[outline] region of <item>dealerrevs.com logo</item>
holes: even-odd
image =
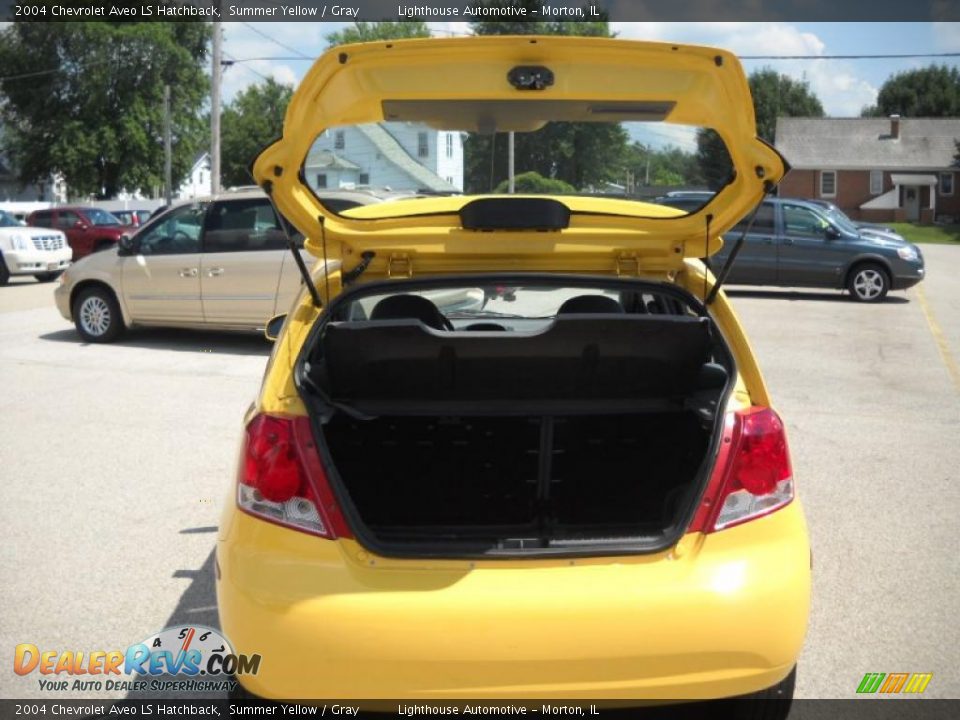
[[[236,654],[227,640],[218,630],[203,626],[179,626],[168,628],[124,650],[42,650],[33,644],[25,643],[16,646],[14,656],[14,672],[23,677],[38,673],[39,689],[54,691],[147,691],[220,691],[233,689],[233,675],[255,675],[260,669],[261,655]],[[137,680],[118,679],[122,675],[141,676]]]

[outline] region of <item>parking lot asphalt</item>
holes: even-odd
[[[222,503],[228,501],[243,413],[258,388],[270,347],[260,336],[140,329],[111,346],[85,345],[52,306],[52,284],[39,285],[30,278],[0,288],[0,419],[0,518],[4,540],[0,553],[0,646],[9,654],[17,643],[33,643],[43,650],[121,650],[169,625],[187,622],[217,626],[212,553]],[[929,275],[925,283],[875,306],[857,304],[834,292],[735,288],[729,294],[754,345],[775,403],[788,428],[798,489],[806,508],[814,551],[814,597],[810,630],[798,675],[797,697],[851,697],[865,672],[933,672],[926,696],[960,698],[960,641],[956,615],[960,586],[960,555],[957,551],[960,451],[960,284],[953,269],[960,264],[960,247],[924,246]],[[38,688],[37,674],[19,678],[8,665],[0,674],[0,697],[123,697],[123,691],[50,694]]]

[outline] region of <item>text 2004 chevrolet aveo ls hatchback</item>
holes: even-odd
[[[762,200],[787,169],[777,153],[757,138],[749,88],[735,56],[715,49],[588,38],[499,37],[374,43],[335,48],[317,61],[289,105],[282,137],[256,159],[253,174],[322,260],[312,271],[318,297],[305,290],[289,312],[245,427],[238,471],[217,539],[217,589],[221,625],[237,652],[262,654],[259,673],[238,677],[245,692],[269,698],[583,698],[632,702],[739,697],[789,698],[809,612],[810,558],[805,520],[795,491],[785,433],[743,331],[723,292],[708,299],[714,281],[698,259],[719,249],[722,235]],[[557,147],[548,133],[580,139],[670,123],[714,129],[727,145],[736,173],[709,204],[694,214],[630,200],[571,195],[441,195],[400,200],[333,213],[314,194],[332,168],[373,170],[389,149],[413,148],[400,160],[418,182],[444,182],[444,163],[463,162],[463,138],[474,153],[506,139]],[[430,297],[440,289],[481,288],[489,300],[482,309],[441,312]],[[341,158],[317,178],[308,157]]]

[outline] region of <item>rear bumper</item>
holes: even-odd
[[[653,556],[569,560],[436,561],[390,560],[371,556],[353,541],[326,541],[260,521],[236,510],[231,498],[218,539],[218,602],[222,628],[237,652],[262,654],[259,674],[240,678],[250,692],[270,698],[405,698],[513,699],[556,698],[657,700],[725,697],[757,691],[778,683],[796,663],[806,631],[810,589],[810,556],[805,523],[798,501],[768,517],[710,535],[688,534],[673,551]]]

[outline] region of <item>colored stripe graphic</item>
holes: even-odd
[[[932,678],[932,673],[914,673],[911,677],[903,691],[905,693],[922,693]]]
[[[885,673],[866,673],[863,678],[856,692],[867,694],[876,692],[885,676]]]
[[[933,673],[865,673],[856,691],[859,694],[870,694],[878,692],[886,694],[908,693],[913,694],[923,693],[932,678]]]
[[[909,677],[909,673],[890,673],[880,689],[880,693],[899,693]]]

